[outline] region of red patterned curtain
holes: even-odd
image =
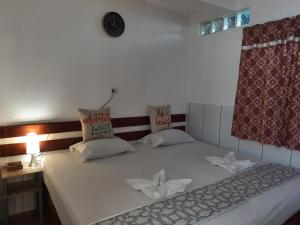
[[[300,14],[298,16],[251,27],[245,28],[243,32],[243,40],[240,65],[240,72],[236,98],[232,130],[232,135],[242,139],[246,139],[260,142],[264,144],[270,144],[300,150]]]

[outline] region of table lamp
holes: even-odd
[[[40,147],[39,140],[36,134],[37,133],[32,132],[27,134],[26,150],[27,154],[30,154],[31,156],[31,160],[29,164],[29,167],[36,167],[40,165],[36,159],[36,154],[40,153]]]

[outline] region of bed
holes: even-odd
[[[44,170],[44,180],[61,221],[63,225],[89,225],[102,220],[152,203],[143,193],[133,190],[129,185],[125,183],[125,179],[132,178],[149,178],[161,169],[165,169],[171,179],[192,178],[194,182],[187,188],[186,192],[208,185],[232,176],[229,172],[220,167],[213,166],[203,158],[210,155],[223,156],[230,151],[200,142],[176,145],[154,149],[145,145],[134,143],[136,151],[104,159],[96,160],[85,163],[80,163],[77,156],[67,151],[48,155],[43,162]],[[223,214],[213,218],[201,224],[208,225],[281,225],[300,209],[300,176],[286,183],[249,200],[243,204]],[[256,159],[247,155],[237,154],[239,159]]]

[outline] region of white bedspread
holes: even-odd
[[[46,156],[44,163],[44,178],[63,225],[88,225],[94,222],[152,203],[153,202],[142,193],[134,190],[123,180],[130,178],[143,177],[150,177],[161,168],[167,170],[169,179],[179,179],[185,177],[193,179],[192,183],[186,191],[210,184],[232,175],[223,168],[214,166],[203,158],[208,155],[224,156],[228,151],[199,142],[192,143],[155,149],[140,145],[136,145],[137,151],[109,158],[84,163],[80,163],[77,156],[68,152]],[[300,209],[300,177],[290,182],[252,199],[246,203],[222,215],[203,223],[205,225],[280,225],[293,214]],[[237,155],[237,159],[250,159],[254,161],[253,157]]]

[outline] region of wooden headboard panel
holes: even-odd
[[[60,122],[46,123],[4,126],[0,127],[0,148],[0,157],[12,156],[26,154],[26,146],[21,137],[26,136],[30,132],[34,132],[38,134],[47,136],[46,140],[40,142],[41,152],[53,151],[67,149],[71,145],[82,140],[81,133],[81,125],[79,121],[70,121],[66,122]],[[150,133],[149,127],[142,129],[134,129],[140,126],[148,126],[150,123],[148,115],[142,117],[138,117],[116,118],[112,119],[113,127],[122,131],[115,131],[115,135],[128,141],[137,140]],[[177,129],[185,130],[185,122],[186,118],[185,114],[172,115],[172,123],[182,123],[179,125],[173,124],[173,127]]]

